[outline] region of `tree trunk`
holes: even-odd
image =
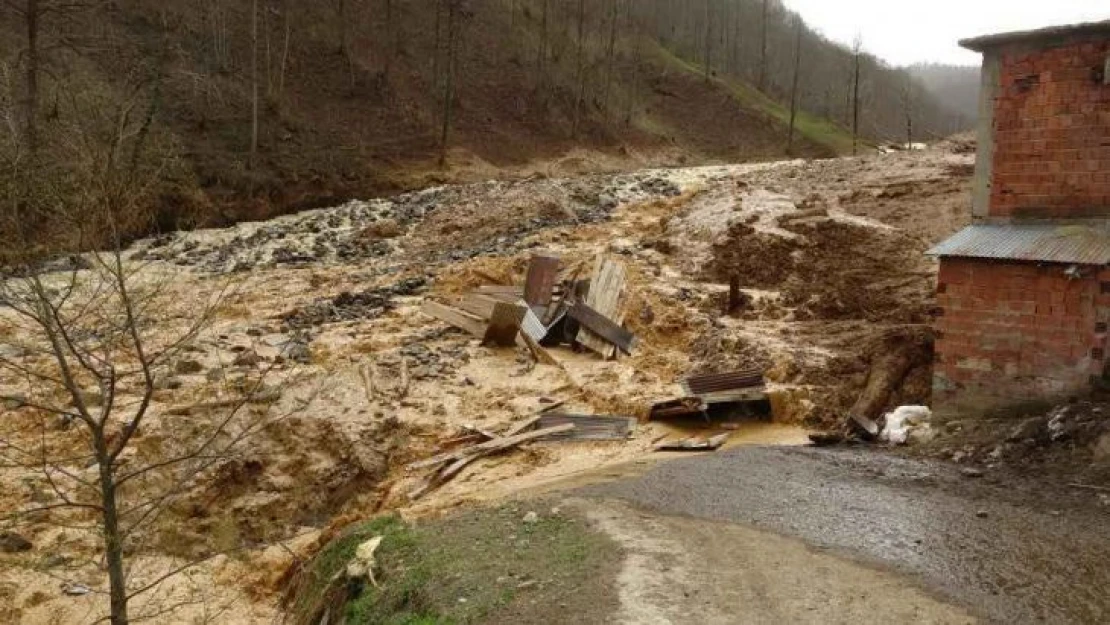
[[[447,57],[446,80],[443,101],[443,114],[441,136],[441,150],[439,163],[441,167],[445,166],[447,161],[448,143],[451,124],[451,117],[454,83],[455,61],[456,22],[457,0],[447,0]]]
[[[707,84],[710,80],[711,74],[711,55],[712,43],[711,36],[712,30],[710,4],[711,0],[705,0],[705,7],[704,15],[705,21],[704,36],[705,40],[704,51],[704,60],[705,64],[704,71],[704,79]]]
[[[584,56],[585,16],[585,0],[578,0],[577,36],[577,59],[576,63],[577,91],[575,102],[572,132],[572,136],[578,137],[581,120],[583,102],[585,95]]]
[[[611,0],[611,11],[610,28],[607,54],[608,66],[605,89],[604,100],[604,104],[606,119],[607,123],[610,118],[610,100],[612,83],[615,69],[615,50],[617,30],[618,10],[618,0]]]
[[[102,427],[92,432],[99,469],[99,478],[103,511],[103,538],[109,579],[110,621],[113,625],[128,625],[128,603],[125,570],[124,569],[122,536],[119,525],[114,469]]]
[[[257,8],[258,0],[252,0],[251,9],[251,75],[252,97],[251,130],[250,149],[248,163],[248,169],[254,169],[257,154],[259,127],[259,96],[258,73],[258,13]]]
[[[852,151],[853,155],[857,155],[858,151],[859,121],[859,94],[860,84],[862,43],[857,40],[854,49],[854,60],[852,102],[852,124],[853,146]]]
[[[39,91],[38,81],[39,69],[39,49],[38,42],[40,9],[38,0],[27,0],[26,11],[26,21],[28,44],[26,74],[26,86],[27,90],[26,103],[26,133],[28,148],[33,156],[37,151],[38,141],[38,131],[37,126]]]
[[[387,82],[391,74],[393,61],[397,50],[399,39],[394,27],[393,20],[393,4],[392,0],[385,0],[385,9],[386,35],[388,42],[384,72]]]
[[[802,46],[802,21],[800,17],[796,17],[796,24],[795,59],[791,93],[789,131],[788,136],[787,155],[793,155],[793,148],[795,129],[797,110],[797,104],[801,64]]]
[[[279,99],[283,97],[289,50],[290,50],[291,35],[290,2],[286,1],[283,5],[284,38],[283,47],[280,64],[277,93]]]
[[[763,0],[762,5],[761,38],[760,64],[758,78],[758,88],[761,92],[765,92],[766,88],[767,58],[768,28],[768,16],[769,0]]]

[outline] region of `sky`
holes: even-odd
[[[926,61],[978,66],[981,55],[958,47],[957,41],[971,36],[1057,25],[1110,19],[1110,0],[783,0],[789,8],[801,14],[805,21],[831,39],[851,45],[857,34],[861,35],[866,50],[895,65],[902,65]]]

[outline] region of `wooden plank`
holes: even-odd
[[[493,313],[494,308],[499,301],[497,298],[487,295],[478,293],[469,293],[455,301],[456,307],[468,313],[478,317],[484,320],[489,320]]]
[[[571,423],[559,426],[512,436],[502,437],[470,447],[437,455],[431,458],[409,464],[406,468],[410,470],[433,467],[460,459],[472,454],[485,452],[490,453],[514,447],[526,442],[555,434],[559,434],[573,430],[575,426]]]
[[[476,292],[483,294],[494,296],[500,295],[505,296],[514,296],[514,300],[519,299],[523,296],[523,288],[519,286],[483,285],[482,285],[477,288]]]
[[[538,343],[526,332],[521,332],[519,336],[536,359],[537,362],[541,364],[562,367],[561,363],[545,348]]]
[[[560,258],[556,255],[546,254],[537,254],[532,257],[529,264],[524,290],[523,299],[530,307],[546,307],[550,304],[559,269]]]
[[[437,319],[477,337],[483,337],[486,330],[486,325],[481,319],[457,309],[432,301],[425,301],[421,309],[423,313]]]
[[[495,306],[487,327],[483,336],[482,345],[495,345],[507,347],[515,345],[520,329],[520,325],[526,311],[525,307],[514,304],[498,302]]]
[[[576,320],[584,327],[609,343],[618,347],[625,353],[630,355],[635,348],[637,343],[635,335],[593,309],[588,304],[576,303],[568,309],[567,314]]]
[[[596,312],[609,319],[619,321],[619,313],[620,299],[625,280],[625,271],[622,263],[599,256],[596,263],[588,294],[585,303]],[[577,338],[578,342],[607,359],[615,357],[617,347],[587,328],[581,328]]]

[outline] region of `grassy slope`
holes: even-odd
[[[827,119],[799,110],[796,117],[796,130],[805,138],[815,143],[826,147],[837,154],[851,153],[853,138],[849,132]],[[788,108],[770,98],[748,83],[734,78],[724,79],[713,75],[710,80],[721,89],[728,93],[741,105],[761,112],[778,123],[788,126],[790,118],[790,112]],[[670,64],[687,72],[699,79],[704,80],[704,67],[681,58],[665,47],[657,44],[655,50],[661,62]]]
[[[416,625],[425,623],[538,622],[559,610],[559,604],[582,602],[617,605],[608,582],[614,577],[620,561],[618,549],[608,538],[590,531],[582,520],[565,514],[542,514],[534,524],[521,521],[528,509],[509,504],[498,508],[472,510],[451,518],[410,525],[393,516],[382,517],[351,528],[324,547],[295,585],[290,612],[297,623],[316,623],[327,609],[333,617],[342,612],[350,624]],[[345,580],[343,574],[359,544],[377,535],[385,536],[376,554],[378,586]]]

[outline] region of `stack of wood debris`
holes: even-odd
[[[563,404],[559,402],[551,405],[527,419],[506,429],[502,435],[495,434],[470,426],[462,436],[446,441],[444,445],[451,448],[430,458],[409,464],[406,468],[410,471],[433,469],[420,486],[409,494],[410,499],[415,500],[453,478],[473,462],[482,458],[514,449],[523,444],[538,440],[561,441],[581,440],[600,441],[613,441],[626,440],[632,436],[635,420],[631,418],[569,414],[555,411]]]
[[[679,382],[683,393],[681,397],[659,401],[652,406],[648,420],[662,420],[689,417],[697,417],[709,420],[708,411],[712,405],[741,404],[766,400],[766,382],[760,369],[747,369],[713,374],[690,376]],[[728,439],[727,433],[707,438],[689,438],[677,441],[668,441],[656,447],[656,451],[715,451]]]
[[[557,361],[546,348],[561,344],[584,347],[608,359],[616,358],[619,353],[632,354],[636,347],[636,337],[622,326],[621,300],[625,279],[625,269],[621,263],[604,257],[598,257],[591,278],[579,280],[576,274],[560,276],[560,257],[549,254],[538,254],[531,259],[524,286],[485,285],[447,303],[428,301],[424,302],[423,312],[481,339],[485,345],[511,346],[515,344],[529,349],[540,363],[558,365]]]

